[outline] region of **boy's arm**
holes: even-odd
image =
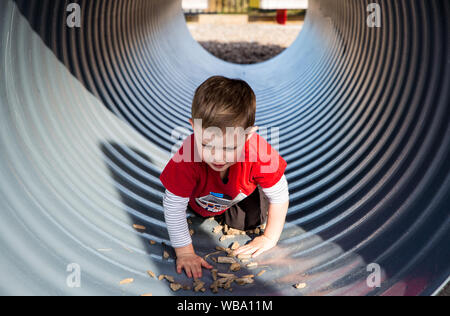
[[[252,254],[253,258],[276,246],[280,238],[285,222],[285,220],[289,205],[289,195],[287,181],[284,174],[277,184],[270,188],[266,189],[262,189],[265,194],[269,199],[270,203],[269,207],[267,224],[263,235],[255,238],[253,241],[246,245],[241,247],[234,251],[234,255],[243,254]]]
[[[289,205],[289,201],[282,204],[270,204],[269,207],[267,223],[264,233],[264,236],[276,243],[278,243],[284,226],[287,213]]]
[[[268,198],[270,202],[268,213],[267,225],[265,230],[264,235],[277,243],[281,235],[284,226],[287,213],[289,205],[289,197],[288,184],[285,175],[283,175],[277,184],[270,188],[262,189],[264,193]]]
[[[209,269],[213,268],[202,258],[196,255],[193,246],[186,218],[186,209],[190,198],[185,198],[177,196],[166,189],[163,201],[165,219],[167,226],[171,243],[175,250],[177,258],[177,272],[181,273],[183,268],[185,270],[188,277],[198,278],[202,277],[202,267]]]
[[[181,248],[188,246],[192,244],[192,240],[190,235],[188,226],[186,218],[186,210],[189,202],[189,198],[180,197],[172,193],[166,189],[163,200],[164,214],[165,220],[167,227],[172,246],[176,249]]]

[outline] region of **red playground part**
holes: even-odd
[[[280,24],[285,25],[287,21],[287,9],[280,9],[278,10],[277,11],[277,17],[276,15],[277,23]]]

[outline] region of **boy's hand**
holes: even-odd
[[[248,244],[237,249],[233,252],[233,255],[238,256],[236,255],[243,254],[251,254],[253,258],[257,257],[258,256],[264,252],[276,246],[277,243],[278,242],[263,235],[257,237],[252,241]]]
[[[178,255],[176,263],[177,267],[177,273],[182,273],[183,267],[188,277],[190,278],[194,277],[194,279],[201,278],[202,276],[202,267],[209,269],[214,268],[206,262],[203,258],[199,256],[194,253],[187,253]]]

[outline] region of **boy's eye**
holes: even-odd
[[[202,144],[203,148],[204,148],[209,150],[213,148],[213,146],[206,144]],[[237,146],[233,148],[223,148],[224,150],[229,152],[232,151],[236,150],[237,148]]]

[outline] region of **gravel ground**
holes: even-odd
[[[265,61],[281,53],[294,42],[302,28],[303,23],[297,23],[289,24],[284,26],[271,23],[255,23],[239,25],[221,24],[210,24],[188,23],[188,26],[194,38],[208,51],[217,57],[230,62],[240,64],[251,64]],[[450,283],[437,295],[440,296],[450,296]]]
[[[272,23],[254,23],[238,25],[222,24],[210,24],[188,23],[188,26],[194,38],[208,51],[217,57],[232,63],[243,64],[252,64],[265,61],[279,54],[292,44],[295,40],[300,32],[303,25],[302,21],[290,24],[284,25],[285,26]]]

